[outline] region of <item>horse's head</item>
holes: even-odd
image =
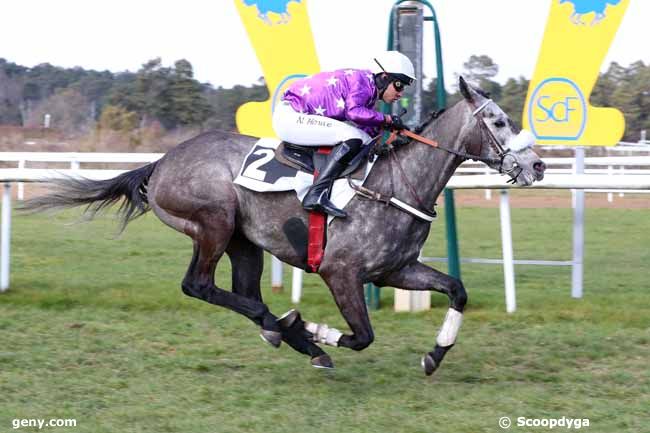
[[[514,125],[506,113],[480,90],[473,88],[460,76],[459,84],[460,90],[472,114],[472,118],[461,135],[462,144],[468,154],[479,156],[482,161],[492,168],[510,176],[513,183],[523,186],[529,186],[535,181],[543,180],[546,165],[532,149],[534,142],[534,136],[528,130],[516,131]]]

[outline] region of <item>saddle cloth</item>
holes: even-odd
[[[280,163],[275,157],[275,152],[281,141],[274,138],[261,138],[253,146],[245,158],[234,183],[256,192],[266,192],[295,191],[299,200],[302,201],[313,181],[313,174],[309,174]],[[348,184],[347,179],[343,178],[334,182],[330,199],[336,207],[343,209],[356,193]],[[357,185],[361,185],[366,178],[374,163],[368,162],[363,180],[350,180]],[[333,219],[329,217],[328,224]]]

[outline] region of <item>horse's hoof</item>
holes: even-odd
[[[296,320],[300,319],[300,313],[295,309],[291,309],[277,319],[277,323],[284,329],[288,329],[294,324]]]
[[[325,354],[318,356],[311,359],[311,363],[313,367],[323,369],[334,369],[334,365],[329,355]]]
[[[280,347],[282,340],[282,336],[281,332],[262,329],[260,335],[263,341],[264,341],[276,348]]]
[[[437,368],[436,362],[434,360],[432,356],[428,353],[422,358],[421,363],[422,367],[426,375],[429,376],[433,374]]]

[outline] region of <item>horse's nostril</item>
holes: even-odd
[[[546,166],[544,162],[540,161],[538,161],[533,164],[533,169],[537,172],[543,172],[546,170]]]

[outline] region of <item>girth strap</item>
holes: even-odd
[[[382,194],[364,187],[355,185],[348,176],[348,182],[350,186],[355,192],[357,194],[367,199],[380,202],[387,205],[391,205],[403,211],[412,215],[422,221],[432,223],[437,216],[435,210],[432,212],[424,210],[419,210],[394,197]]]

